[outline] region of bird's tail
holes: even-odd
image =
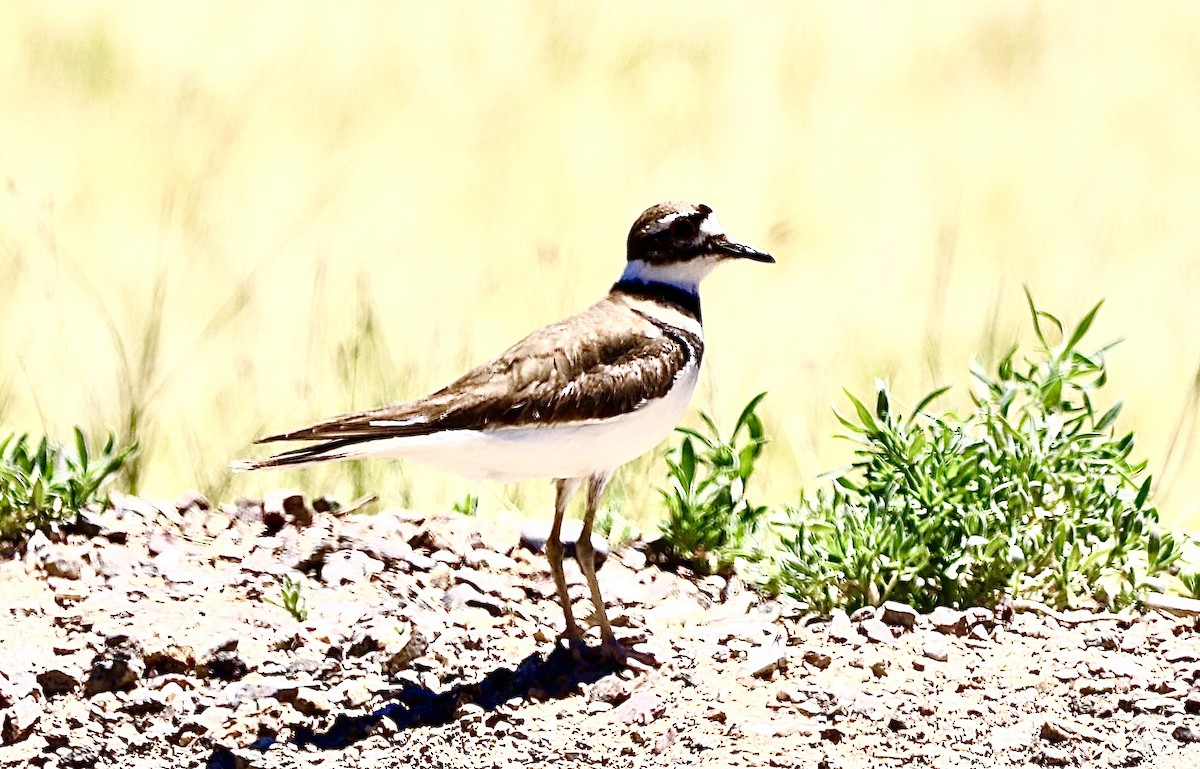
[[[361,441],[354,439],[352,440],[336,440],[291,450],[263,459],[244,459],[236,460],[229,465],[233,472],[244,472],[310,465],[330,461],[355,458],[355,453],[347,448]]]

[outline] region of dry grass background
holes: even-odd
[[[1200,527],[1200,458],[1193,429],[1200,346],[1200,46],[1200,5],[1066,3],[775,4],[550,2],[399,4],[379,0],[319,7],[230,1],[195,4],[24,2],[6,5],[0,38],[0,415],[5,429],[65,434],[70,425],[138,427],[145,450],[141,490],[168,496],[195,484],[222,497],[287,484],[343,496],[378,487],[389,501],[438,508],[478,490],[484,511],[514,505],[545,514],[549,486],[482,487],[417,467],[380,464],[275,476],[230,477],[224,468],[259,433],[433,389],[535,327],[597,299],[620,271],[625,230],[644,206],[667,197],[709,201],[732,233],[777,254],[778,265],[726,267],[704,287],[710,353],[696,404],[727,424],[753,393],[770,390],[764,413],[775,439],[759,496],[780,502],[847,457],[829,408],[881,377],[908,403],[947,381],[965,402],[968,361],[1030,336],[1021,284],[1047,308],[1074,319],[1103,297],[1093,342],[1126,337],[1112,357],[1111,392],[1127,399],[1124,428],[1135,429],[1160,481],[1158,502],[1172,523]],[[641,463],[613,497],[643,522],[658,511]]]

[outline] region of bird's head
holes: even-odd
[[[775,260],[770,254],[728,237],[712,209],[706,204],[672,201],[654,205],[642,213],[631,228],[627,242],[627,265],[623,279],[670,284],[694,292],[700,282],[717,264],[734,259],[745,259],[772,264]]]

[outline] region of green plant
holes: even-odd
[[[634,522],[624,517],[611,506],[607,506],[598,513],[595,522],[595,529],[605,537],[611,548],[615,550],[628,546],[639,538],[640,530]]]
[[[707,414],[701,415],[707,429],[703,432],[680,427],[683,439],[666,457],[670,487],[660,490],[667,507],[667,516],[661,527],[663,552],[670,559],[686,563],[702,572],[729,572],[738,557],[753,557],[757,551],[749,545],[766,517],[767,507],[753,504],[746,498],[746,489],[767,439],[756,409],[766,394],[762,393],[752,399],[742,411],[728,439],[724,439],[714,420]]]
[[[851,395],[856,418],[838,417],[857,444],[854,466],[834,474],[832,489],[804,498],[789,512],[777,577],[778,587],[822,611],[900,600],[924,611],[938,605],[962,606],[993,603],[1006,593],[1062,607],[1097,601],[1119,606],[1130,602],[1180,556],[1172,535],[1159,529],[1144,463],[1132,461],[1133,434],[1118,437],[1113,429],[1121,403],[1099,412],[1092,395],[1107,382],[1104,357],[1112,344],[1086,355],[1078,347],[1100,308],[1099,303],[1072,329],[1037,307],[1026,292],[1038,344],[1034,355],[1018,362],[1015,345],[999,362],[993,375],[974,369],[983,391],[972,395],[973,408],[964,418],[950,412],[932,416],[925,409],[948,388],[932,391],[906,416],[895,413],[887,388],[879,386],[873,410]],[[1049,326],[1062,341],[1052,344]]]
[[[304,622],[308,616],[308,611],[305,599],[302,594],[303,583],[302,579],[296,579],[286,575],[282,579],[280,585],[280,602],[267,598],[263,598],[264,602],[284,609],[299,622]]]
[[[464,498],[453,503],[452,508],[454,511],[462,515],[472,517],[476,516],[478,512],[479,499],[478,495],[471,493],[467,493]]]
[[[107,497],[101,495],[102,487],[136,451],[136,447],[117,448],[115,436],[110,433],[104,447],[98,452],[91,451],[81,428],[74,430],[74,447],[68,448],[43,437],[35,446],[26,435],[10,435],[0,442],[0,539],[12,539],[52,522],[67,520],[92,503],[107,504]]]
[[[1192,597],[1200,599],[1200,571],[1194,572],[1182,572],[1179,576],[1181,581]]]

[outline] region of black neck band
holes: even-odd
[[[619,281],[612,286],[612,291],[619,291],[635,297],[658,301],[674,307],[700,321],[701,317],[701,308],[699,295],[669,283],[643,281],[627,279]]]

